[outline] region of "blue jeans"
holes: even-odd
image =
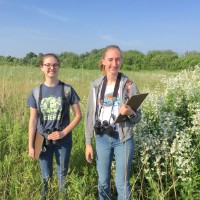
[[[71,134],[69,135],[60,141],[60,143],[56,145],[51,145],[45,146],[46,150],[46,151],[41,153],[40,158],[40,166],[43,180],[47,180],[51,178],[53,174],[53,156],[55,152],[56,163],[57,167],[57,173],[59,184],[59,188],[61,192],[64,192],[65,190],[65,179],[67,174],[69,161],[70,159],[70,155],[72,147],[72,138]]]
[[[98,180],[98,186],[99,200],[105,200],[110,198],[110,188],[111,170],[111,166],[113,157],[115,157],[116,165],[116,173],[115,182],[117,190],[118,196],[118,200],[125,200],[130,199],[130,192],[131,190],[130,185],[129,178],[131,167],[134,151],[134,146],[133,137],[123,143],[121,143],[119,138],[119,134],[115,134],[117,135],[113,137],[111,137],[106,134],[96,135],[96,158],[97,162]]]

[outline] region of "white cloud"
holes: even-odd
[[[100,38],[106,41],[113,41],[114,40],[112,36],[113,35],[99,35]]]
[[[108,34],[106,36],[106,34],[104,35],[99,35],[99,37],[105,41],[119,44],[129,46],[135,45],[133,46],[138,46],[142,45],[142,42],[138,40],[128,39],[127,37],[127,40],[122,40],[114,38],[112,35]]]

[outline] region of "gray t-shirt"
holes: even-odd
[[[67,86],[71,88],[71,92],[67,94],[65,94],[65,101],[63,101],[62,92],[62,82],[58,81],[60,82],[55,86],[51,87],[49,87],[44,84],[42,84],[42,96],[40,106],[41,115],[43,120],[40,120],[41,117],[38,114],[38,118],[37,129],[42,135],[48,128],[48,130],[52,130],[52,128],[57,128],[64,129],[70,122],[70,111],[69,113],[70,106],[80,101],[79,97],[73,88],[69,85]],[[27,102],[27,106],[38,109],[39,110],[37,102],[40,101],[34,98],[33,89],[30,94]],[[64,108],[63,117],[61,122],[61,118],[62,108]]]

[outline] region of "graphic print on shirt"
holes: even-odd
[[[43,114],[43,119],[46,120],[57,120],[59,121],[61,117],[62,105],[62,99],[61,97],[57,97],[57,98],[53,96],[49,96],[51,97],[43,98],[40,105],[41,111]]]
[[[119,114],[119,110],[121,103],[120,101],[119,90],[116,98],[116,102],[115,100],[114,105],[113,104],[112,98],[113,98],[114,85],[109,85],[111,86],[107,86],[106,89],[104,97],[104,100],[102,110],[100,105],[99,116],[99,118],[102,123],[105,119],[106,120],[111,124],[115,123],[114,122],[114,121]],[[99,104],[100,102],[100,94],[99,96]]]
[[[113,99],[113,94],[112,93],[109,93],[105,94],[103,106],[108,107],[112,106],[113,104],[112,97]],[[114,101],[114,106],[119,106],[120,100],[119,101],[119,96],[117,93],[117,98],[115,102]]]

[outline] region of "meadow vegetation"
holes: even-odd
[[[200,199],[200,175],[199,171],[200,159],[200,151],[199,147],[200,131],[200,68],[196,67],[193,71],[172,72],[160,71],[143,71],[137,72],[129,71],[124,73],[137,83],[140,92],[149,92],[149,95],[142,106],[143,116],[142,120],[135,128],[135,143],[136,147],[133,167],[131,176],[132,192],[132,199],[137,200],[192,200]],[[17,199],[22,200],[36,200],[40,199],[40,191],[41,183],[39,161],[28,158],[28,130],[29,108],[26,107],[26,102],[29,94],[33,87],[39,85],[43,80],[42,75],[37,67],[13,66],[0,66],[0,83],[1,87],[0,92],[0,199],[5,200],[13,200]],[[92,165],[88,164],[85,160],[84,118],[73,132],[73,148],[70,163],[69,174],[67,178],[69,200],[93,200],[97,199],[97,174],[94,160]],[[87,99],[89,89],[90,81],[98,77],[101,73],[97,70],[76,69],[68,68],[61,68],[60,73],[60,80],[71,84],[75,89],[81,98],[81,108],[84,116]],[[51,184],[48,199],[54,200],[58,199],[57,179],[55,175]],[[113,200],[116,199],[116,190],[112,179],[112,183]],[[113,178],[115,173],[113,167],[112,174]]]
[[[200,58],[200,52],[194,51],[187,51],[181,55],[171,50],[151,50],[146,53],[141,52],[137,50],[128,50],[122,51],[123,63],[122,68],[129,71],[146,70],[161,70],[174,71],[186,69],[190,69],[199,64]],[[101,59],[103,49],[94,49],[89,52],[81,53],[83,54],[78,54],[71,52],[63,52],[57,55],[61,61],[62,67],[66,68],[85,69],[97,69],[99,60]],[[28,65],[33,66],[37,66],[43,53],[36,54],[32,52],[28,52],[24,58],[18,58],[10,56],[0,56],[0,65],[19,66],[26,66]]]

